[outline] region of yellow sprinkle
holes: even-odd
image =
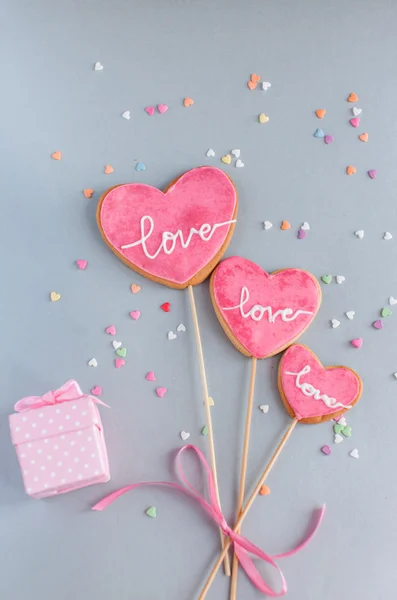
[[[215,406],[213,405],[215,404],[213,399],[211,399],[213,398],[209,396],[208,398],[209,402],[210,407],[211,406]]]
[[[221,158],[221,161],[226,164],[230,164],[231,162],[231,155],[229,154],[226,155]]]
[[[50,298],[52,302],[56,302],[56,301],[60,300],[61,296],[61,295],[55,292],[51,292],[50,294]]]
[[[260,123],[262,124],[267,122],[269,121],[269,117],[266,114],[262,113],[261,113],[258,118]]]

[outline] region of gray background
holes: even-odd
[[[242,0],[162,1],[4,0],[1,9],[1,54],[2,288],[0,438],[0,597],[13,599],[168,600],[195,598],[218,550],[218,531],[188,499],[155,488],[135,491],[102,514],[90,513],[91,505],[116,487],[143,479],[174,479],[172,452],[182,445],[178,432],[188,429],[191,441],[206,451],[206,439],[199,434],[205,421],[187,292],[174,291],[140,278],[118,261],[101,240],[95,224],[96,201],[106,188],[119,182],[140,181],[162,187],[185,170],[204,163],[222,167],[233,177],[240,196],[239,221],[228,252],[252,259],[268,270],[292,266],[346,277],[345,284],[323,286],[323,305],[314,323],[301,339],[327,364],[346,364],[363,374],[364,396],[349,418],[354,437],[337,446],[332,443],[332,425],[298,426],[268,481],[272,495],[258,498],[245,524],[245,535],[272,554],[289,548],[303,536],[311,510],[325,501],[329,509],[317,538],[298,556],[282,561],[291,600],[388,600],[395,596],[397,539],[395,426],[396,418],[396,316],[389,317],[382,332],[370,327],[391,294],[397,296],[396,253],[396,120],[397,4],[391,0],[278,1]],[[24,494],[16,456],[9,439],[7,416],[20,397],[53,389],[74,376],[86,391],[99,383],[112,410],[101,409],[113,476],[111,482],[49,500],[35,501]],[[195,288],[211,393],[216,403],[212,410],[224,514],[234,519],[250,363],[232,347],[218,324],[210,304],[207,283]],[[269,403],[269,414],[254,410],[248,480],[251,487],[289,422],[275,387],[278,357],[259,362],[255,405]],[[114,354],[104,327],[114,323],[128,352],[126,368],[114,369]],[[352,90],[358,94],[363,126],[357,131],[349,126],[350,106],[345,99]],[[252,71],[273,84],[269,92],[248,91],[246,83]],[[239,147],[245,168],[221,165],[220,155]],[[208,598],[227,598],[228,580],[219,574]],[[239,597],[250,600],[261,598],[242,574],[239,579]],[[154,369],[158,383],[169,389],[161,401],[143,375]],[[169,113],[148,118],[144,106],[167,102]],[[319,125],[336,138],[330,147],[311,135]],[[165,334],[183,320],[188,332],[169,343]],[[312,228],[306,240],[296,240],[297,228],[307,219]],[[158,506],[157,520],[148,519],[143,512],[151,504]],[[73,262],[80,257],[89,260],[87,271],[78,271]],[[349,339],[364,337],[362,350],[351,349]],[[328,116],[320,123],[312,111],[326,107]],[[139,308],[143,314],[138,322],[131,321],[127,312]],[[259,126],[256,116],[263,111],[270,115],[269,123]],[[147,164],[144,174],[134,171],[134,158]],[[61,162],[50,160],[50,154],[59,148],[64,154]],[[58,304],[48,301],[51,290],[63,294]],[[344,175],[348,163],[358,167],[354,178]],[[128,286],[139,282],[143,291],[133,297]],[[365,171],[378,168],[379,178],[371,182]],[[81,194],[84,187],[96,189],[91,201]],[[260,224],[266,218],[276,225],[266,233]],[[357,141],[359,131],[369,132],[368,144]],[[291,231],[279,231],[282,218],[291,222]],[[326,458],[319,449],[328,442],[333,454]],[[86,366],[92,355],[100,362],[97,370]],[[167,315],[158,307],[166,300],[173,304]],[[116,169],[112,176],[102,174],[106,162]],[[187,110],[181,103],[186,95],[196,103]],[[332,331],[328,319],[339,318],[341,326]],[[360,461],[348,457],[353,447],[359,448]],[[357,240],[352,232],[365,228],[365,239]],[[382,239],[385,229],[395,234],[389,243]],[[348,309],[357,311],[353,322],[343,315]],[[96,60],[105,65],[102,73],[92,70]],[[204,155],[211,146],[217,158],[209,160]],[[131,110],[130,122],[119,117],[124,110]]]

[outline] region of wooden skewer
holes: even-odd
[[[206,417],[206,422],[208,429],[208,437],[211,467],[215,488],[217,500],[220,507],[220,500],[218,482],[215,450],[211,411],[209,401],[208,388],[206,376],[203,351],[202,346],[197,313],[194,296],[193,287],[189,284],[188,289],[192,316],[194,325],[196,342],[199,360],[201,381]],[[221,563],[224,559],[224,572],[229,577],[231,573],[229,555],[226,549],[226,543],[225,536],[220,528],[220,533],[222,548],[222,556]]]
[[[245,427],[244,440],[241,469],[236,521],[239,519],[243,506],[245,490],[248,456],[250,437],[254,395],[256,374],[257,360],[254,356],[251,360],[251,372],[247,407]],[[238,560],[236,554],[233,555],[232,574],[229,600],[236,600],[238,569]],[[237,531],[237,533],[240,533],[240,527]]]
[[[292,432],[298,421],[296,418],[294,418],[281,440],[268,464],[262,474],[255,488],[243,509],[234,529],[234,531],[238,531],[244,519],[249,511],[263,484],[270,472],[282,451]],[[199,596],[199,600],[203,600],[206,596],[225,555],[226,555],[231,544],[231,540],[229,539],[217,560]]]

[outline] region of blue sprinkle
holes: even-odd
[[[146,169],[146,168],[145,164],[144,164],[140,162],[138,162],[135,167],[136,171],[145,171]]]
[[[324,131],[322,129],[318,128],[314,133],[314,137],[319,138],[324,138]]]

